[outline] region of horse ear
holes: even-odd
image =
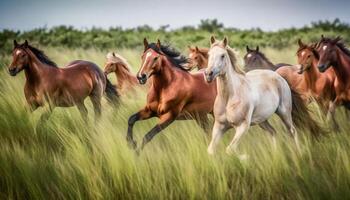
[[[145,37],[143,41],[144,45],[144,50],[145,52],[148,48],[148,42],[146,38]]]
[[[256,51],[259,52],[259,46],[256,46]]]
[[[223,46],[226,47],[228,43],[228,41],[227,37],[224,37],[223,42]]]
[[[24,45],[24,47],[28,47],[28,45],[29,45],[27,40],[25,40]]]
[[[116,57],[115,52],[112,52],[113,57]]]
[[[341,40],[342,38],[339,36],[338,36],[331,42],[334,44],[335,44]]]
[[[16,40],[13,41],[15,49],[17,46],[18,48],[18,44]]]
[[[251,52],[251,50],[248,45],[246,45],[246,49],[247,53]]]
[[[192,47],[188,45],[189,46],[187,46],[190,51],[193,51]]]
[[[157,40],[157,44],[156,44],[159,50],[160,48],[161,50],[161,43],[159,39]]]
[[[323,41],[325,39],[323,33],[321,36],[321,41]]]
[[[198,46],[195,46],[195,49],[198,53],[199,51],[199,50]]]
[[[299,37],[298,42],[298,44],[300,48],[304,47],[306,45],[304,44],[303,43]]]
[[[211,36],[210,40],[212,45],[213,44],[217,41],[216,40],[214,36]]]

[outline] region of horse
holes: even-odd
[[[316,47],[319,56],[318,65],[317,63],[318,68],[321,73],[325,73],[332,67],[336,75],[335,87],[336,97],[334,101],[330,107],[330,112],[334,112],[336,107],[339,105],[344,105],[348,110],[350,107],[350,81],[348,81],[350,76],[350,50],[341,42],[341,38],[337,37],[333,39],[327,38],[322,35],[321,38]]]
[[[138,86],[138,81],[135,75],[132,74],[130,70],[130,66],[126,59],[124,58],[120,55],[114,52],[111,52],[107,54],[106,58],[107,60],[105,64],[104,72],[106,76],[111,73],[114,72],[117,78],[117,86],[121,93],[125,93],[129,91],[131,91],[136,87],[134,86]]]
[[[220,139],[226,131],[233,127],[236,129],[236,133],[226,150],[227,153],[237,153],[237,147],[240,139],[248,130],[251,125],[258,125],[271,134],[274,144],[276,144],[275,135],[276,131],[268,120],[275,112],[280,118],[289,132],[294,138],[296,145],[299,150],[298,135],[295,126],[299,128],[310,128],[312,134],[317,136],[320,128],[311,116],[305,104],[299,96],[291,90],[285,79],[275,72],[271,70],[263,70],[259,69],[250,71],[246,73],[237,66],[237,53],[228,46],[228,41],[226,37],[221,41],[217,41],[212,35],[211,40],[211,47],[209,51],[209,55],[208,66],[205,70],[205,77],[207,82],[212,82],[216,79],[218,93],[215,100],[214,109],[214,116],[215,120],[212,132],[212,137],[208,149],[208,154],[214,154],[217,145]]]
[[[244,59],[245,66],[244,68],[246,72],[257,69],[266,69],[275,71],[279,68],[283,66],[291,66],[290,64],[282,63],[274,64],[266,57],[264,53],[263,53],[259,50],[259,46],[256,47],[256,49],[250,49],[249,46],[246,46],[246,56],[245,54]]]
[[[138,152],[143,149],[146,144],[151,141],[153,137],[167,127],[177,119],[195,119],[198,124],[206,131],[208,130],[208,114],[212,112],[216,93],[216,83],[207,84],[205,80],[202,72],[191,73],[183,66],[189,61],[184,57],[181,54],[169,46],[161,44],[159,40],[155,43],[149,43],[145,37],[144,42],[144,51],[142,55],[142,63],[137,75],[140,84],[145,84],[150,78],[151,84],[148,92],[146,105],[136,113],[129,117],[128,123],[127,142]],[[137,149],[136,141],[133,138],[133,127],[136,121],[149,119],[153,117],[158,117],[160,121],[157,125],[152,128],[143,138],[141,148]]]
[[[319,72],[317,65],[319,61],[319,54],[315,48],[315,44],[311,45],[306,45],[299,38],[298,42],[299,48],[297,51],[298,62],[299,66],[298,73],[303,75],[303,78],[300,84],[309,94],[320,106],[323,112],[327,111],[328,118],[332,120],[334,129],[339,131],[339,126],[335,119],[334,110],[329,110],[332,104],[336,97],[335,88],[335,84],[336,78],[335,73],[333,69],[329,69],[324,73]]]
[[[59,68],[56,63],[49,59],[44,52],[30,45],[26,39],[23,44],[19,44],[14,39],[14,47],[12,53],[13,60],[8,69],[10,75],[15,76],[23,70],[26,78],[24,89],[25,98],[32,112],[48,103],[49,107],[40,117],[40,121],[46,121],[50,116],[55,107],[66,107],[77,106],[84,120],[87,120],[88,111],[84,103],[85,98],[89,96],[93,105],[96,119],[100,118],[101,114],[101,96],[105,93],[110,101],[118,101],[118,94],[116,89],[108,80],[101,69],[95,64],[91,62],[80,60],[73,61],[63,68]]]
[[[207,67],[208,57],[208,48],[198,48],[198,46],[195,46],[195,48],[193,48],[190,46],[188,46],[189,50],[189,57],[190,63],[189,61],[188,67],[191,69],[196,68],[199,70],[203,69]]]

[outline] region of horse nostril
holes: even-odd
[[[147,78],[146,77],[146,74],[142,74],[141,77],[143,79]]]
[[[213,71],[210,71],[209,74],[210,76],[213,75]]]

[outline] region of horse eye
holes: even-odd
[[[225,56],[226,55],[222,55],[221,58],[223,59]]]
[[[155,62],[158,58],[158,56],[154,58],[154,60]]]
[[[311,56],[312,55],[308,55],[307,58],[310,58]]]
[[[193,58],[195,59],[199,58],[197,57],[197,56]]]

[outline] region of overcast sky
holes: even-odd
[[[0,29],[28,30],[33,28],[46,26],[50,27],[58,25],[72,25],[78,28],[89,28],[93,26],[105,28],[119,26],[126,28],[147,24],[153,27],[157,28],[161,25],[169,24],[172,29],[186,25],[197,25],[201,19],[217,19],[227,27],[246,28],[259,27],[265,30],[277,30],[281,28],[295,27],[299,27],[314,21],[339,18],[343,22],[350,23],[350,0],[248,0],[122,0],[56,0],[52,1],[48,0],[0,0]]]

